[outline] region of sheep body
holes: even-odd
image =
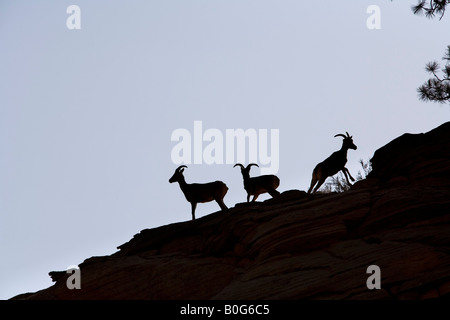
[[[250,177],[249,173],[251,166],[259,166],[256,164],[252,163],[245,167],[242,164],[238,163],[233,166],[241,166],[241,172],[243,176],[244,188],[247,193],[247,202],[249,202],[251,194],[253,196],[252,203],[256,200],[260,194],[269,193],[273,197],[280,194],[276,189],[277,189],[280,183],[280,179],[274,175],[265,175],[254,177]]]
[[[195,212],[197,203],[202,203],[209,202],[215,200],[218,204],[222,210],[228,209],[223,200],[228,190],[226,184],[221,181],[217,181],[206,183],[194,183],[190,184],[186,183],[185,179],[183,175],[184,168],[187,168],[187,166],[181,166],[176,169],[174,175],[169,179],[169,183],[178,182],[182,191],[185,196],[186,200],[191,203],[192,220],[195,220]]]
[[[347,153],[348,149],[356,150],[357,146],[353,142],[352,137],[346,132],[347,136],[340,134],[335,135],[335,137],[340,136],[344,137],[343,143],[341,149],[333,153],[326,159],[320,163],[316,165],[313,171],[311,183],[308,193],[315,193],[325,181],[327,177],[333,176],[340,171],[342,171],[345,177],[348,184],[350,185],[349,176],[352,182],[354,179],[351,175],[349,171],[345,166],[347,162]]]
[[[228,190],[226,184],[221,181],[213,181],[215,182],[205,183],[202,184],[198,183],[186,184],[186,187],[182,187],[182,190],[188,202],[206,203],[218,199],[223,199]],[[206,193],[205,190],[211,191]]]

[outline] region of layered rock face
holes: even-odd
[[[239,204],[225,212],[217,212],[196,220],[143,230],[128,242],[119,246],[117,252],[109,256],[89,258],[80,264],[82,286],[81,290],[69,290],[66,285],[67,273],[53,272],[54,285],[38,292],[19,295],[16,299],[424,299],[450,296],[450,121],[425,134],[405,134],[376,151],[372,160],[372,171],[366,179],[356,183],[348,192],[310,195],[298,190],[286,191],[276,198],[253,204]],[[369,290],[366,284],[368,278],[367,267],[377,265],[381,272],[381,289]]]

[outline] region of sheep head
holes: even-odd
[[[348,149],[351,149],[356,150],[357,148],[357,147],[353,142],[352,135],[351,137],[347,131],[346,134],[347,135],[341,134],[337,134],[333,137],[337,137],[340,136],[344,138],[343,141],[343,146]]]
[[[188,168],[187,167],[186,165],[180,165],[175,171],[173,175],[169,180],[170,184],[171,183],[179,181],[184,178],[183,175],[184,168]]]
[[[239,166],[241,169],[241,171],[243,175],[248,175],[249,177],[249,171],[250,173],[251,166],[255,166],[260,167],[257,164],[253,163],[251,163],[245,167],[241,164],[240,163],[236,163],[233,167],[234,169],[234,167]]]

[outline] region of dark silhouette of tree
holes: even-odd
[[[442,75],[440,77],[438,74],[440,68],[439,63],[435,61],[427,63],[425,68],[427,72],[434,76],[417,89],[419,94],[419,98],[424,101],[432,101],[442,103],[450,102],[450,46],[448,46],[445,54],[442,59],[446,61],[446,64],[441,70]]]
[[[320,192],[322,193],[341,192],[349,191],[352,185],[348,183],[341,171],[339,173],[329,178],[329,181],[324,184],[324,186]],[[356,176],[355,182],[365,179],[372,170],[371,162],[370,159],[366,160],[360,159],[359,162],[363,171],[359,170]]]
[[[416,90],[419,95],[419,99],[426,102],[431,101],[441,103],[450,102],[450,47],[449,45],[442,59],[446,61],[444,66],[441,68],[438,62],[433,61],[426,64],[425,70],[433,76]],[[419,0],[418,3],[411,8],[414,14],[419,15],[424,14],[426,17],[431,19],[439,16],[440,21],[445,14],[446,6],[450,4],[450,0]],[[438,75],[439,71],[441,71],[441,75]]]
[[[439,21],[444,16],[446,8],[447,5],[450,4],[450,0],[419,0],[417,4],[411,7],[414,14],[420,15],[424,14],[427,18],[433,18],[437,15],[440,15]]]

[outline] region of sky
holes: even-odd
[[[233,162],[248,162],[251,153],[262,168],[252,167],[251,176],[272,172],[281,179],[279,191],[308,189],[314,166],[341,147],[342,139],[333,136],[348,131],[359,149],[348,151],[347,167],[354,177],[360,169],[359,159],[369,159],[377,149],[402,134],[426,132],[450,120],[450,106],[419,101],[416,89],[429,78],[424,69],[427,62],[441,59],[449,42],[445,36],[450,28],[450,17],[431,20],[413,15],[410,8],[416,1],[359,0],[337,1],[253,0],[158,0],[49,1],[1,0],[0,12],[0,299],[8,299],[18,294],[40,290],[53,285],[47,272],[79,264],[89,257],[111,254],[141,230],[191,220],[190,206],[177,184],[170,184],[168,180],[180,164],[187,164],[184,175],[188,183],[221,180],[230,188],[224,200],[228,207],[247,200],[240,171]],[[226,134],[240,131],[252,133],[258,144],[246,145],[242,152],[225,146],[231,141]],[[198,218],[220,210],[216,202],[198,204],[196,214]],[[78,30],[72,11],[66,9],[75,4],[80,10]],[[379,7],[379,20],[368,10],[370,4]],[[367,21],[379,21],[378,28],[368,28]],[[263,194],[258,200],[271,198]]]

